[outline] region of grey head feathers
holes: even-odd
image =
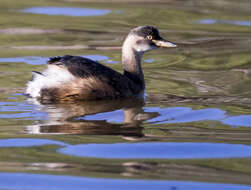
[[[132,34],[136,35],[135,34],[144,38],[146,38],[148,36],[153,36],[151,37],[155,40],[161,40],[162,38],[160,36],[158,29],[152,26],[140,26],[136,28],[135,28],[131,31],[131,35]]]

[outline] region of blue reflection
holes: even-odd
[[[29,112],[25,113],[21,113],[7,114],[0,114],[0,118],[3,119],[18,119],[33,120],[48,120],[48,117],[46,113],[42,112]]]
[[[81,57],[83,57],[91,59],[95,61],[102,61],[110,59],[107,57],[108,56],[93,54],[95,55],[81,55]]]
[[[233,21],[232,23],[236,25],[245,26],[251,26],[251,21]]]
[[[154,59],[145,59],[144,62],[149,63],[153,63],[154,61]]]
[[[48,116],[46,112],[37,111],[38,106],[34,105],[35,104],[30,104],[26,102],[0,102],[0,119],[15,119],[34,120],[48,120]],[[7,112],[9,113],[6,113]]]
[[[220,120],[224,118],[226,112],[216,108],[208,108],[210,109],[193,110],[189,113],[186,113],[182,115],[180,115],[173,120],[168,121],[165,123],[176,123],[193,122],[199,121],[212,120]]]
[[[27,104],[24,102],[0,102],[0,112],[19,112],[23,111],[22,112],[34,110],[36,106],[35,106],[31,104]]]
[[[151,107],[147,107],[143,110],[146,112],[155,112],[159,113],[159,116],[152,119],[148,120],[148,123],[162,124],[165,123],[183,123],[203,121],[217,121],[230,126],[236,126],[251,127],[251,115],[230,116],[224,111],[220,109],[216,108],[210,108],[195,110],[191,108],[187,107],[173,107],[167,108]],[[101,113],[91,115],[87,115],[82,117],[78,117],[77,120],[105,120],[108,122],[122,123],[124,118],[123,110],[116,110],[116,111]]]
[[[251,146],[247,145],[236,144],[206,143],[173,143],[126,143],[104,144],[87,144],[71,145],[64,148],[58,149],[58,152],[69,155],[76,156],[88,157],[103,158],[128,159],[191,159],[214,158],[223,158],[246,157],[251,157]]]
[[[155,189],[162,190],[175,190],[173,189],[182,190],[221,190],[250,190],[251,186],[247,185],[217,183],[202,182],[165,180],[145,180],[123,179],[107,179],[99,178],[81,177],[67,176],[53,175],[37,174],[15,173],[0,173],[0,177],[1,181],[0,185],[0,189],[11,190],[18,190],[22,189],[29,190],[43,190],[47,189],[54,190],[114,190],[140,190],[138,189],[149,190]]]
[[[196,110],[192,110],[191,108],[185,107],[176,107],[172,108],[157,108],[159,109],[153,108],[146,108],[146,111],[150,112],[156,111],[160,113],[162,115],[159,117],[155,118],[151,120],[148,121],[150,122],[163,123],[178,123],[193,122],[207,120],[220,120],[226,117],[226,112],[216,108],[212,108]]]
[[[176,123],[183,123],[205,121],[217,121],[223,124],[238,127],[251,127],[251,115],[240,115],[232,116],[227,114],[227,112],[217,108],[209,108],[194,110],[189,107],[171,107],[167,108],[151,107],[144,107],[144,113],[158,113],[159,115],[151,119],[146,120],[148,123],[161,124],[165,123],[169,124]],[[0,119],[14,119],[37,120],[49,120],[50,116],[49,113],[51,108],[53,112],[58,112],[60,117],[63,110],[58,110],[54,107],[45,106],[45,112],[39,105],[35,105],[31,103],[25,102],[0,102]],[[124,122],[124,110],[120,109],[115,111],[98,113],[97,114],[87,115],[79,117],[76,117],[76,120],[87,120],[91,121],[102,120],[109,122],[122,123]]]
[[[96,114],[92,115],[85,115],[87,116],[77,118],[77,120],[82,120],[80,119],[89,120],[106,120],[108,122],[122,123],[124,118],[123,113],[123,111],[121,110],[116,110],[116,111],[101,113]]]
[[[250,127],[251,125],[251,115],[242,115],[238,116],[235,116],[229,117],[222,121],[222,123],[228,125],[237,126]]]
[[[26,13],[42,14],[51,15],[57,15],[74,16],[99,16],[108,14],[112,11],[105,9],[99,9],[83,8],[65,7],[55,7],[51,6],[53,7],[34,7],[21,10],[21,12]]]
[[[13,138],[9,139],[0,139],[0,147],[27,147],[36,146],[51,145],[55,145],[64,146],[68,145],[68,144],[58,141],[50,140],[46,139],[30,138]]]
[[[201,20],[197,23],[202,24],[230,24],[242,26],[251,26],[251,21],[240,21],[224,20],[208,19],[203,19]]]
[[[18,103],[14,102],[0,102],[0,106],[7,106],[16,105]]]
[[[37,65],[46,64],[47,60],[48,62],[48,57],[32,56],[23,56],[25,57],[20,57],[4,58],[0,58],[0,62],[7,62],[11,63],[22,62],[33,65]],[[102,61],[110,59],[106,56],[100,55],[80,55],[83,57],[91,59],[95,61]]]
[[[204,19],[202,20],[201,20],[197,23],[202,24],[215,24],[217,21],[213,19]]]
[[[21,57],[5,58],[0,58],[0,62],[11,62],[9,63],[23,62],[28,64],[35,65],[45,64],[48,59],[47,57],[31,56],[24,56],[26,57]]]
[[[120,61],[116,61],[109,59],[110,60],[105,60],[104,63],[111,64],[118,64],[119,62]]]

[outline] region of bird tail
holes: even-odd
[[[36,71],[32,71],[32,77],[31,81],[38,80],[36,79],[40,78],[45,76],[41,73]]]

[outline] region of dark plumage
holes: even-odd
[[[60,67],[65,68],[78,80],[87,81],[84,83],[88,83],[89,78],[95,78],[95,81],[100,81],[97,82],[98,88],[91,88],[91,93],[94,94],[95,92],[95,96],[88,95],[89,98],[85,98],[80,95],[86,92],[81,92],[84,87],[79,87],[79,93],[70,95],[69,94],[68,99],[73,97],[79,99],[111,99],[115,98],[128,97],[134,94],[138,94],[140,90],[138,86],[138,89],[133,82],[123,75],[118,72],[95,61],[83,57],[77,56],[66,55],[61,57],[53,57],[49,59],[48,64],[55,65]],[[47,89],[42,92],[43,95],[48,97],[53,96],[47,93],[51,90]],[[107,84],[111,88],[104,88],[103,84]],[[50,93],[55,95],[55,89]],[[75,84],[79,83],[76,80]]]
[[[158,40],[162,39],[160,36],[159,32],[155,27],[151,26],[145,26],[145,27],[141,29],[143,30],[139,30],[135,31],[136,34],[145,38],[150,35],[154,38],[152,39]]]
[[[48,60],[48,69],[41,73],[34,72],[33,80],[28,83],[26,93],[33,97],[43,101],[45,100],[52,101],[77,100],[111,99],[120,98],[127,98],[133,96],[137,96],[143,92],[145,85],[143,72],[141,66],[141,58],[144,52],[154,49],[159,46],[168,47],[175,47],[175,45],[165,41],[161,38],[157,29],[151,26],[146,26],[142,27],[138,27],[132,30],[127,37],[123,45],[122,54],[123,52],[123,57],[122,61],[124,70],[124,75],[110,68],[92,60],[78,56],[73,56],[69,55],[53,57]]]
[[[100,77],[105,76],[112,80],[112,75],[119,75],[115,77],[121,76],[121,74],[108,67],[105,66],[97,62],[87,58],[78,56],[65,55],[65,56],[51,57],[47,63],[53,65],[53,64],[56,65],[60,66],[61,65],[66,67],[70,73],[77,77],[84,78],[86,78],[92,76],[98,76]]]

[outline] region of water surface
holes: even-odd
[[[216,183],[207,183],[188,181],[167,181],[149,180],[151,181],[143,180],[130,180],[110,179],[94,178],[80,177],[53,175],[37,174],[15,173],[0,173],[0,176],[2,180],[0,187],[1,189],[12,190],[26,189],[27,190],[44,190],[42,189],[68,190],[72,189],[76,190],[80,189],[93,190],[116,189],[127,190],[139,190],[137,189],[151,190],[155,188],[161,190],[171,190],[175,189],[184,190],[209,190],[213,189],[218,190],[246,190],[250,189],[250,186],[244,185],[239,185]],[[53,184],[53,188],[51,188],[51,184]],[[15,184],[10,182],[15,181]]]
[[[201,1],[197,0],[139,3],[94,3],[79,2],[68,0],[53,2],[25,0],[2,2],[1,27],[7,31],[16,31],[10,35],[5,32],[0,35],[0,174],[0,189],[82,189],[86,187],[90,189],[185,189],[250,189],[251,167],[250,155],[251,135],[251,63],[251,52],[250,1],[237,2],[228,0]],[[145,100],[136,100],[131,98],[127,100],[82,102],[59,104],[42,104],[23,95],[27,82],[32,76],[31,71],[43,71],[48,57],[68,54],[84,56],[108,64],[112,68],[123,73],[121,62],[121,45],[131,28],[145,24],[154,25],[160,29],[160,33],[163,38],[178,44],[178,48],[168,49],[159,49],[145,54],[142,60],[146,85]],[[84,55],[82,49],[65,49],[78,44],[85,48]],[[65,48],[53,49],[39,48],[40,46],[49,47],[53,44]],[[51,34],[31,32],[33,28],[42,31],[50,31]]]
[[[190,159],[213,158],[226,158],[247,157],[251,157],[251,146],[245,145],[232,144],[228,144],[204,143],[189,143],[134,143],[100,144],[74,145],[65,147],[58,150],[61,153],[75,156],[92,157],[98,158],[121,159],[179,159]]]
[[[229,24],[243,26],[251,26],[251,21],[242,21],[234,20],[236,21],[232,20],[224,20],[208,19],[205,19],[201,20],[197,23],[202,24]]]
[[[22,62],[33,65],[37,65],[46,64],[47,60],[48,62],[49,57],[31,56],[25,56],[23,57],[14,57],[4,58],[0,58],[0,62],[7,62],[11,63]],[[79,56],[94,60],[95,61],[104,61],[106,63],[116,63],[116,62],[110,59],[106,56],[102,55],[81,55]]]
[[[145,107],[144,110],[145,113],[158,113],[155,118],[151,118],[146,122],[157,124],[170,123],[185,123],[203,121],[217,121],[221,122],[226,125],[235,126],[251,127],[251,115],[242,115],[236,116],[228,115],[226,111],[217,108],[213,108],[194,110],[188,107],[171,107],[167,108],[151,107]],[[79,117],[75,120],[106,120],[107,122],[111,122],[122,123],[124,119],[124,115],[123,110],[116,110],[116,111],[101,113],[90,115]]]
[[[55,141],[54,140],[31,138],[13,138],[9,139],[1,139],[0,142],[0,147],[28,147],[35,146],[52,145],[58,145],[63,146],[67,145],[66,143]]]
[[[105,15],[111,12],[110,10],[102,9],[81,8],[72,7],[31,7],[33,8],[29,8],[21,10],[21,12],[26,13],[40,14],[53,15],[57,15],[74,16],[98,16]]]

